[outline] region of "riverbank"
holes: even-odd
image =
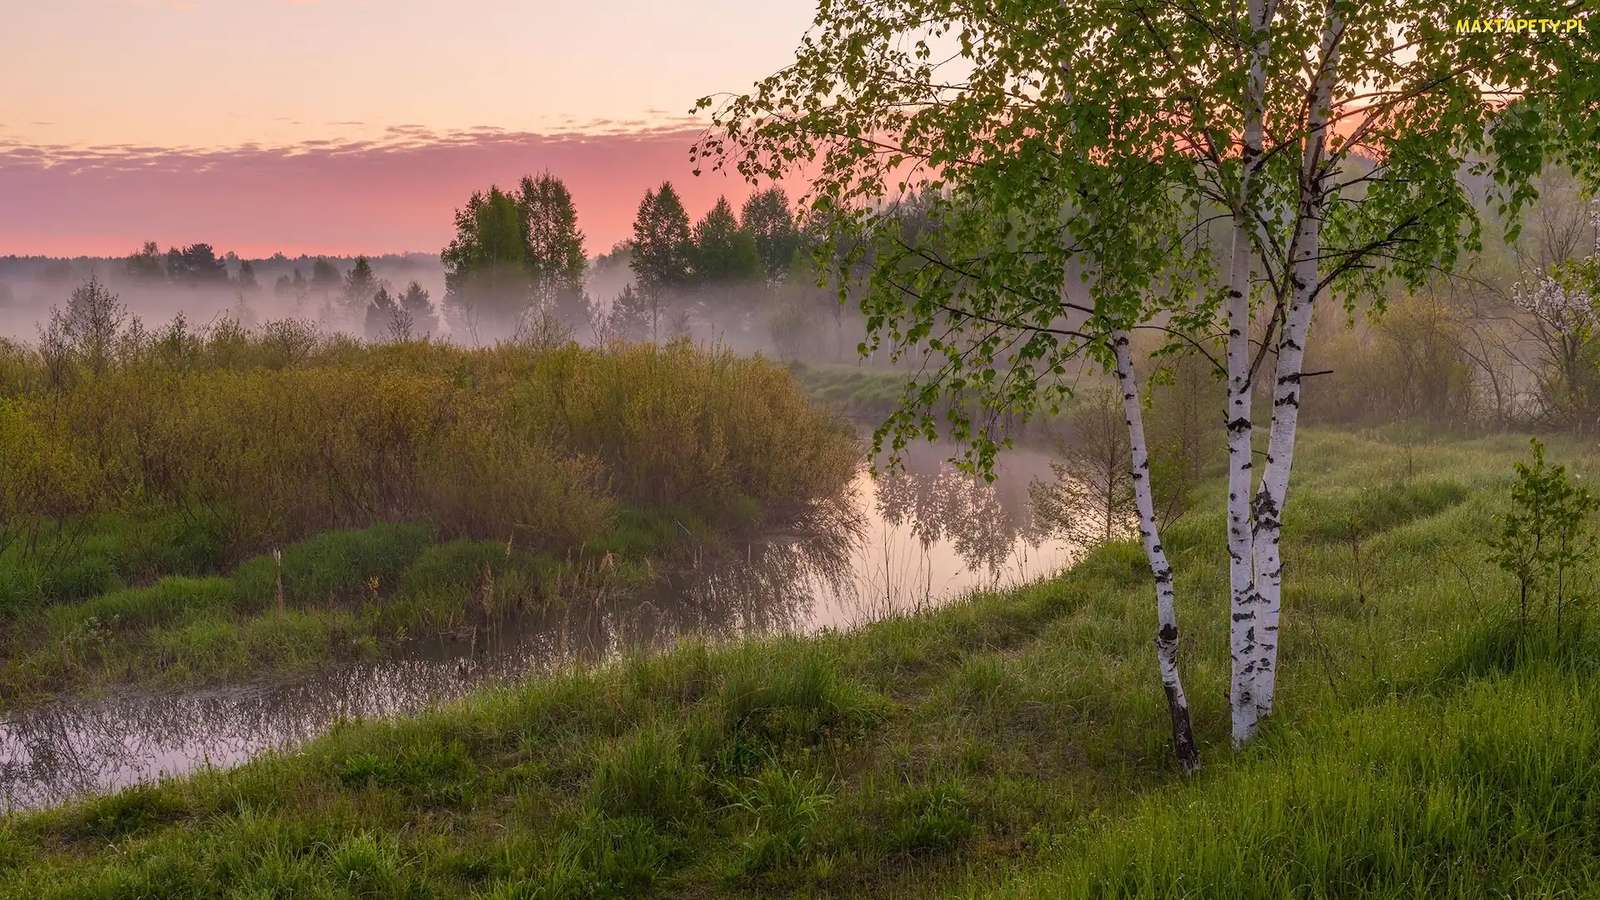
[[[61,692],[125,684],[188,685],[305,671],[330,662],[387,657],[418,636],[475,633],[526,613],[643,589],[680,559],[796,518],[844,489],[856,472],[859,448],[847,425],[814,404],[780,365],[679,345],[596,348],[507,345],[476,351],[428,342],[366,346],[291,323],[190,333],[179,323],[135,341],[102,370],[59,370],[37,351],[0,344],[0,453],[12,466],[0,491],[0,711]]]
[[[1027,488],[1033,478],[1051,474],[1047,456],[1020,449],[1001,460],[992,484],[963,475],[946,462],[953,445],[919,445],[905,457],[903,469],[872,477],[863,466],[839,503],[828,502],[798,528],[746,541],[729,551],[712,548],[653,571],[638,590],[615,587],[620,561],[608,574],[614,589],[597,591],[594,583],[571,584],[545,602],[513,603],[503,616],[485,616],[477,566],[486,560],[502,575],[508,563],[504,547],[485,543],[426,548],[408,567],[437,581],[451,570],[439,562],[462,557],[456,591],[428,592],[420,603],[406,587],[415,574],[384,580],[400,591],[357,607],[361,614],[401,619],[435,611],[437,621],[406,631],[407,639],[361,654],[304,646],[304,673],[267,665],[259,676],[241,663],[238,676],[206,686],[159,686],[148,671],[142,687],[79,692],[14,709],[0,719],[0,813],[57,804],[207,767],[238,765],[263,752],[291,750],[348,718],[372,719],[412,714],[490,685],[670,647],[679,641],[819,633],[946,605],[978,591],[1021,585],[1059,574],[1083,554],[1080,546],[1036,529]],[[496,575],[492,592],[497,601],[515,600],[514,580]]]
[[[1595,644],[1588,636],[1511,666],[1505,622],[1514,608],[1510,587],[1482,552],[1520,438],[1399,444],[1374,435],[1308,433],[1286,531],[1290,557],[1278,719],[1248,752],[1227,749],[1225,621],[1218,485],[1208,486],[1194,512],[1163,535],[1177,575],[1188,685],[1207,769],[1186,781],[1172,767],[1148,642],[1153,615],[1144,558],[1131,543],[1102,547],[1062,578],[842,634],[694,646],[484,693],[416,719],[345,726],[294,754],[7,820],[0,827],[0,896],[207,896],[223,884],[241,893],[349,896],[734,896],[825,893],[882,896],[1120,893],[1133,896],[1430,895],[1556,894],[1594,879],[1600,778],[1585,761],[1600,731]],[[1594,474],[1598,461],[1562,444],[1552,454]]]
[[[818,403],[851,420],[875,428],[902,406],[908,382],[917,375],[912,371],[838,363],[807,363],[795,361],[786,366],[797,381]],[[997,423],[1002,433],[1021,443],[1049,444],[1061,441],[1069,430],[1066,419],[1075,401],[1069,398],[1057,414],[1042,416],[1025,422],[1009,415]],[[932,411],[941,421],[951,406],[948,400]]]

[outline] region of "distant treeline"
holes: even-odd
[[[816,243],[797,220],[785,192],[775,187],[752,194],[739,211],[723,196],[698,221],[692,220],[670,181],[646,192],[639,205],[631,237],[589,262],[571,194],[559,178],[546,174],[526,177],[511,191],[494,186],[472,194],[455,216],[456,235],[442,254],[446,284],[444,308],[452,329],[476,338],[505,336],[519,329],[557,327],[596,338],[654,339],[695,333],[698,325],[716,324],[719,330],[749,330],[751,314],[764,310],[772,340],[780,349],[797,325],[836,303],[833,294],[816,288],[818,277],[811,263]]]
[[[476,346],[531,335],[559,335],[598,345],[617,339],[656,341],[685,336],[796,358],[852,359],[861,333],[856,314],[820,276],[814,259],[820,238],[800,221],[781,187],[757,191],[737,207],[724,197],[694,220],[670,181],[647,191],[639,204],[632,237],[591,258],[571,193],[560,178],[548,172],[525,177],[510,190],[494,185],[472,193],[454,215],[455,235],[437,257],[414,253],[369,257],[319,256],[244,258],[205,242],[164,247],[150,240],[124,258],[0,257],[0,290],[30,282],[33,304],[58,304],[67,291],[89,279],[142,293],[165,287],[209,288],[231,305],[230,314],[248,326],[282,316],[315,319],[322,326],[379,341],[433,335]]]

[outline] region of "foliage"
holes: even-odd
[[[346,339],[322,337],[299,322],[277,322],[250,333],[228,323],[197,336],[180,322],[131,348],[103,373],[51,397],[41,374],[27,380],[41,386],[7,398],[0,410],[0,445],[17,447],[17,477],[6,480],[7,522],[59,519],[82,512],[176,506],[215,526],[238,553],[323,530],[415,516],[439,517],[448,531],[560,548],[584,542],[604,523],[614,502],[693,508],[712,520],[752,499],[774,512],[791,509],[847,481],[853,468],[853,442],[825,414],[814,408],[779,366],[678,345],[597,350],[526,343],[475,351],[417,342],[366,348]]]
[[[587,303],[582,290],[586,261],[571,194],[560,179],[547,172],[536,177],[524,176],[516,189],[508,192],[492,185],[487,193],[475,191],[455,216],[456,235],[440,256],[446,269],[445,307],[455,313],[464,329],[476,340],[507,337],[531,314],[554,313],[570,330],[588,319]]]
[[[410,340],[413,335],[413,321],[409,312],[402,308],[385,286],[379,286],[365,305],[365,335],[369,341],[380,341],[387,338],[402,341]]]
[[[380,287],[369,261],[365,256],[358,256],[352,268],[344,277],[343,292],[343,300],[348,307],[358,310],[365,310]]]
[[[1529,333],[1542,351],[1547,369],[1541,376],[1541,393],[1549,420],[1588,432],[1600,428],[1600,199],[1590,201],[1590,220],[1595,233],[1595,250],[1586,257],[1564,257],[1513,288],[1513,304],[1533,320]]]
[[[787,195],[780,187],[772,187],[750,194],[741,209],[740,220],[742,228],[749,233],[769,281],[779,281],[789,274],[795,255],[801,248],[802,242]]]
[[[94,375],[102,374],[113,361],[130,320],[126,305],[92,274],[88,281],[72,291],[66,309],[52,308],[48,325],[41,330],[41,350],[45,355],[52,383],[59,385],[68,377],[68,370],[75,367]]]
[[[696,282],[705,285],[719,285],[731,282],[748,282],[761,275],[762,261],[754,235],[738,222],[726,197],[719,197],[716,203],[695,226],[693,231],[691,265]]]
[[[1480,596],[1496,568],[1473,549],[1495,512],[1485,498],[1520,444],[1504,438],[1430,443],[1409,464],[1401,446],[1377,436],[1313,430],[1306,435],[1303,499],[1335,518],[1360,508],[1368,548],[1386,560],[1359,598],[1344,544],[1287,533],[1306,574],[1292,596],[1307,612],[1285,636],[1286,650],[1311,660],[1284,673],[1284,689],[1301,698],[1248,754],[1211,751],[1208,775],[1179,781],[1156,723],[1167,713],[1147,689],[1149,590],[1136,546],[1108,544],[1061,578],[848,633],[687,646],[513,684],[407,720],[351,723],[291,754],[163,782],[142,792],[9,817],[0,826],[0,895],[64,897],[105,895],[202,896],[232,889],[339,895],[351,891],[350,872],[430,896],[1005,896],[1245,897],[1582,895],[1598,877],[1600,773],[1589,761],[1600,732],[1598,645],[1590,633],[1567,658],[1535,658],[1509,672],[1469,666],[1500,623],[1483,621]],[[1221,599],[1228,585],[1212,558],[1224,495],[1215,481],[1204,488],[1203,513],[1164,534],[1185,593]],[[1196,616],[1195,711],[1204,723],[1223,720],[1228,661],[1221,622]],[[1349,484],[1370,483],[1383,493],[1405,475],[1421,496],[1441,481],[1457,485],[1453,504],[1369,509]]]
[[[480,329],[497,334],[509,331],[528,306],[527,251],[524,217],[515,196],[492,185],[487,193],[475,192],[455,215],[456,235],[441,255],[446,272],[445,306],[458,316],[466,332],[477,341]]]
[[[988,412],[1044,413],[1058,406],[1066,390],[1059,377],[1068,360],[1096,351],[1113,327],[1143,324],[1175,310],[1178,324],[1216,334],[1217,291],[1188,289],[1214,273],[1206,222],[1229,211],[1273,225],[1254,249],[1271,281],[1287,285],[1306,120],[1306,59],[1317,56],[1326,3],[1276,3],[1266,82],[1301,85],[1266,95],[1275,144],[1262,155],[1248,196],[1238,197],[1249,28],[1237,4],[1213,3],[1111,16],[1093,2],[972,6],[945,0],[849,0],[824,6],[792,63],[714,110],[719,129],[696,149],[714,165],[735,167],[753,181],[804,169],[817,174],[806,206],[823,231],[841,281],[855,285],[868,320],[867,350],[888,344],[897,355],[926,356],[928,366],[878,436],[894,446],[938,428],[938,399],[948,391],[976,391]],[[1456,177],[1459,159],[1472,157],[1471,171],[1492,177],[1506,211],[1518,210],[1532,197],[1530,182],[1551,157],[1568,158],[1583,174],[1597,171],[1580,135],[1593,126],[1581,104],[1596,60],[1582,39],[1510,44],[1457,38],[1452,23],[1463,14],[1450,3],[1339,5],[1337,116],[1351,119],[1354,130],[1330,146],[1316,176],[1351,183],[1327,196],[1323,230],[1328,287],[1349,297],[1369,294],[1388,277],[1417,282],[1476,242],[1475,216]],[[998,447],[983,423],[959,416],[950,431],[971,444],[970,460],[986,466]],[[1085,276],[1083,300],[1066,302],[1062,282],[1070,256]],[[1417,50],[1397,57],[1397,42]]]
[[[428,292],[417,281],[412,280],[397,301],[401,313],[405,315],[410,326],[409,337],[419,339],[427,339],[437,330],[436,318]]]
[[[1546,606],[1553,607],[1558,633],[1567,607],[1582,597],[1577,581],[1582,576],[1593,578],[1589,569],[1596,557],[1596,540],[1592,516],[1600,507],[1600,500],[1586,486],[1574,484],[1564,465],[1546,466],[1544,445],[1536,439],[1532,440],[1533,464],[1518,460],[1514,465],[1516,480],[1511,489],[1512,510],[1502,518],[1500,533],[1488,539],[1492,560],[1518,581],[1518,628],[1525,634],[1531,613],[1532,591],[1539,591]]]
[[[226,263],[218,258],[211,244],[198,243],[184,247],[172,246],[166,253],[165,277],[176,283],[205,284],[224,282],[228,279]],[[144,255],[152,253],[155,248],[154,242],[146,244],[133,268],[141,274],[151,274],[151,268]]]
[[[1054,414],[1070,391],[1069,366],[1085,359],[1121,371],[1133,400],[1126,351],[1134,328],[1166,333],[1173,349],[1204,353],[1228,377],[1229,539],[1232,734],[1241,746],[1273,712],[1285,566],[1277,548],[1290,486],[1313,311],[1323,296],[1354,304],[1393,282],[1414,288],[1479,244],[1479,221],[1460,175],[1488,178],[1511,232],[1547,164],[1567,164],[1592,184],[1600,180],[1594,108],[1595,45],[1587,40],[1463,41],[1453,22],[1471,15],[1454,3],[1202,2],[1110,15],[1093,2],[970,5],[950,0],[843,0],[823,5],[792,62],[714,111],[718,128],[695,151],[754,180],[815,173],[809,204],[842,291],[856,290],[868,322],[863,354],[885,346],[918,368],[898,410],[874,432],[875,450],[950,431],[970,467],[988,472],[1008,438],[995,427],[1001,416]],[[1171,587],[1151,523],[1144,523],[1164,633],[1174,634]],[[1254,389],[1259,376],[1272,393],[1265,467],[1253,469]],[[1191,746],[1177,664],[1161,649],[1177,747]],[[1222,278],[1208,240],[1213,219],[1231,224],[1232,257]],[[941,424],[935,410],[949,394],[976,395],[980,421],[958,406]]]
[[[325,297],[329,295],[340,288],[342,284],[342,278],[336,266],[327,259],[319,257],[313,263],[311,277],[308,284],[308,290],[316,292]]]
[[[527,247],[527,263],[534,302],[539,306],[555,309],[563,323],[572,328],[584,323],[588,314],[583,293],[583,280],[587,265],[584,249],[584,236],[577,226],[577,214],[571,195],[564,183],[547,171],[537,178],[527,176],[522,179],[517,199],[523,216]]]
[[[1105,387],[1083,398],[1067,418],[1068,430],[1051,465],[1054,480],[1033,482],[1029,489],[1040,525],[1088,548],[1130,536],[1136,517],[1128,435],[1123,416],[1121,396]]]
[[[147,241],[142,245],[141,249],[125,259],[125,269],[130,276],[138,280],[151,281],[165,277],[165,272],[162,254],[157,243],[153,241]]]
[[[647,190],[635,219],[630,261],[638,291],[649,308],[649,338],[659,340],[661,311],[664,298],[688,285],[691,273],[693,246],[689,218],[676,191],[669,182],[664,182],[658,190]]]
[[[1327,338],[1307,356],[1307,368],[1327,374],[1318,376],[1317,389],[1304,399],[1305,414],[1316,421],[1369,424],[1400,421],[1425,424],[1437,428],[1467,428],[1487,422],[1491,409],[1476,380],[1473,359],[1467,348],[1471,337],[1461,311],[1435,292],[1429,291],[1406,295],[1391,301],[1368,322],[1353,325]],[[1333,328],[1342,323],[1330,322],[1324,323]]]

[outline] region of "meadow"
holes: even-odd
[[[780,365],[682,345],[597,348],[509,343],[476,351],[423,340],[370,346],[286,321],[251,330],[225,325],[196,333],[177,323],[155,334],[135,332],[110,354],[61,359],[19,345],[0,345],[0,457],[9,461],[0,506],[0,708],[47,692],[128,681],[197,682],[311,666],[331,657],[381,654],[410,636],[508,616],[535,604],[575,603],[593,592],[638,587],[690,545],[715,547],[729,536],[784,521],[849,482],[859,453],[850,430],[811,402]]]
[[[1524,437],[1421,439],[1392,432],[1308,431],[1285,531],[1289,563],[1277,716],[1244,752],[1227,746],[1226,572],[1220,571],[1222,484],[1206,481],[1191,512],[1165,530],[1186,635],[1183,660],[1205,767],[1186,779],[1172,761],[1150,641],[1154,618],[1148,568],[1136,544],[1106,544],[1061,578],[841,634],[692,645],[487,692],[414,719],[346,725],[297,752],[0,822],[0,896],[93,898],[230,896],[379,897],[883,896],[1402,897],[1589,896],[1600,873],[1600,778],[1592,762],[1600,731],[1600,647],[1584,612],[1558,636],[1546,612],[1519,636],[1513,582],[1490,562],[1482,541],[1506,506],[1511,462],[1528,452]],[[1560,440],[1551,455],[1591,477],[1600,469],[1594,448]]]

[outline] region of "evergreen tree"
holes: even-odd
[[[314,262],[308,289],[326,296],[340,287],[342,280],[337,268],[330,261],[319,257]]]
[[[366,257],[360,255],[349,273],[345,276],[343,289],[345,302],[354,310],[366,306],[380,286]]]
[[[625,286],[612,303],[603,323],[603,327],[597,327],[602,341],[610,339],[621,340],[639,340],[645,337],[650,327],[652,311],[648,300],[630,284]]]
[[[385,286],[379,285],[366,302],[365,313],[365,332],[368,340],[374,342],[390,339],[403,341],[411,339],[413,324],[411,317],[407,314]],[[357,263],[365,262],[364,258]]]
[[[412,336],[419,338],[429,337],[435,328],[434,313],[428,292],[417,281],[413,280],[398,300],[400,307],[410,318],[412,329]]]

